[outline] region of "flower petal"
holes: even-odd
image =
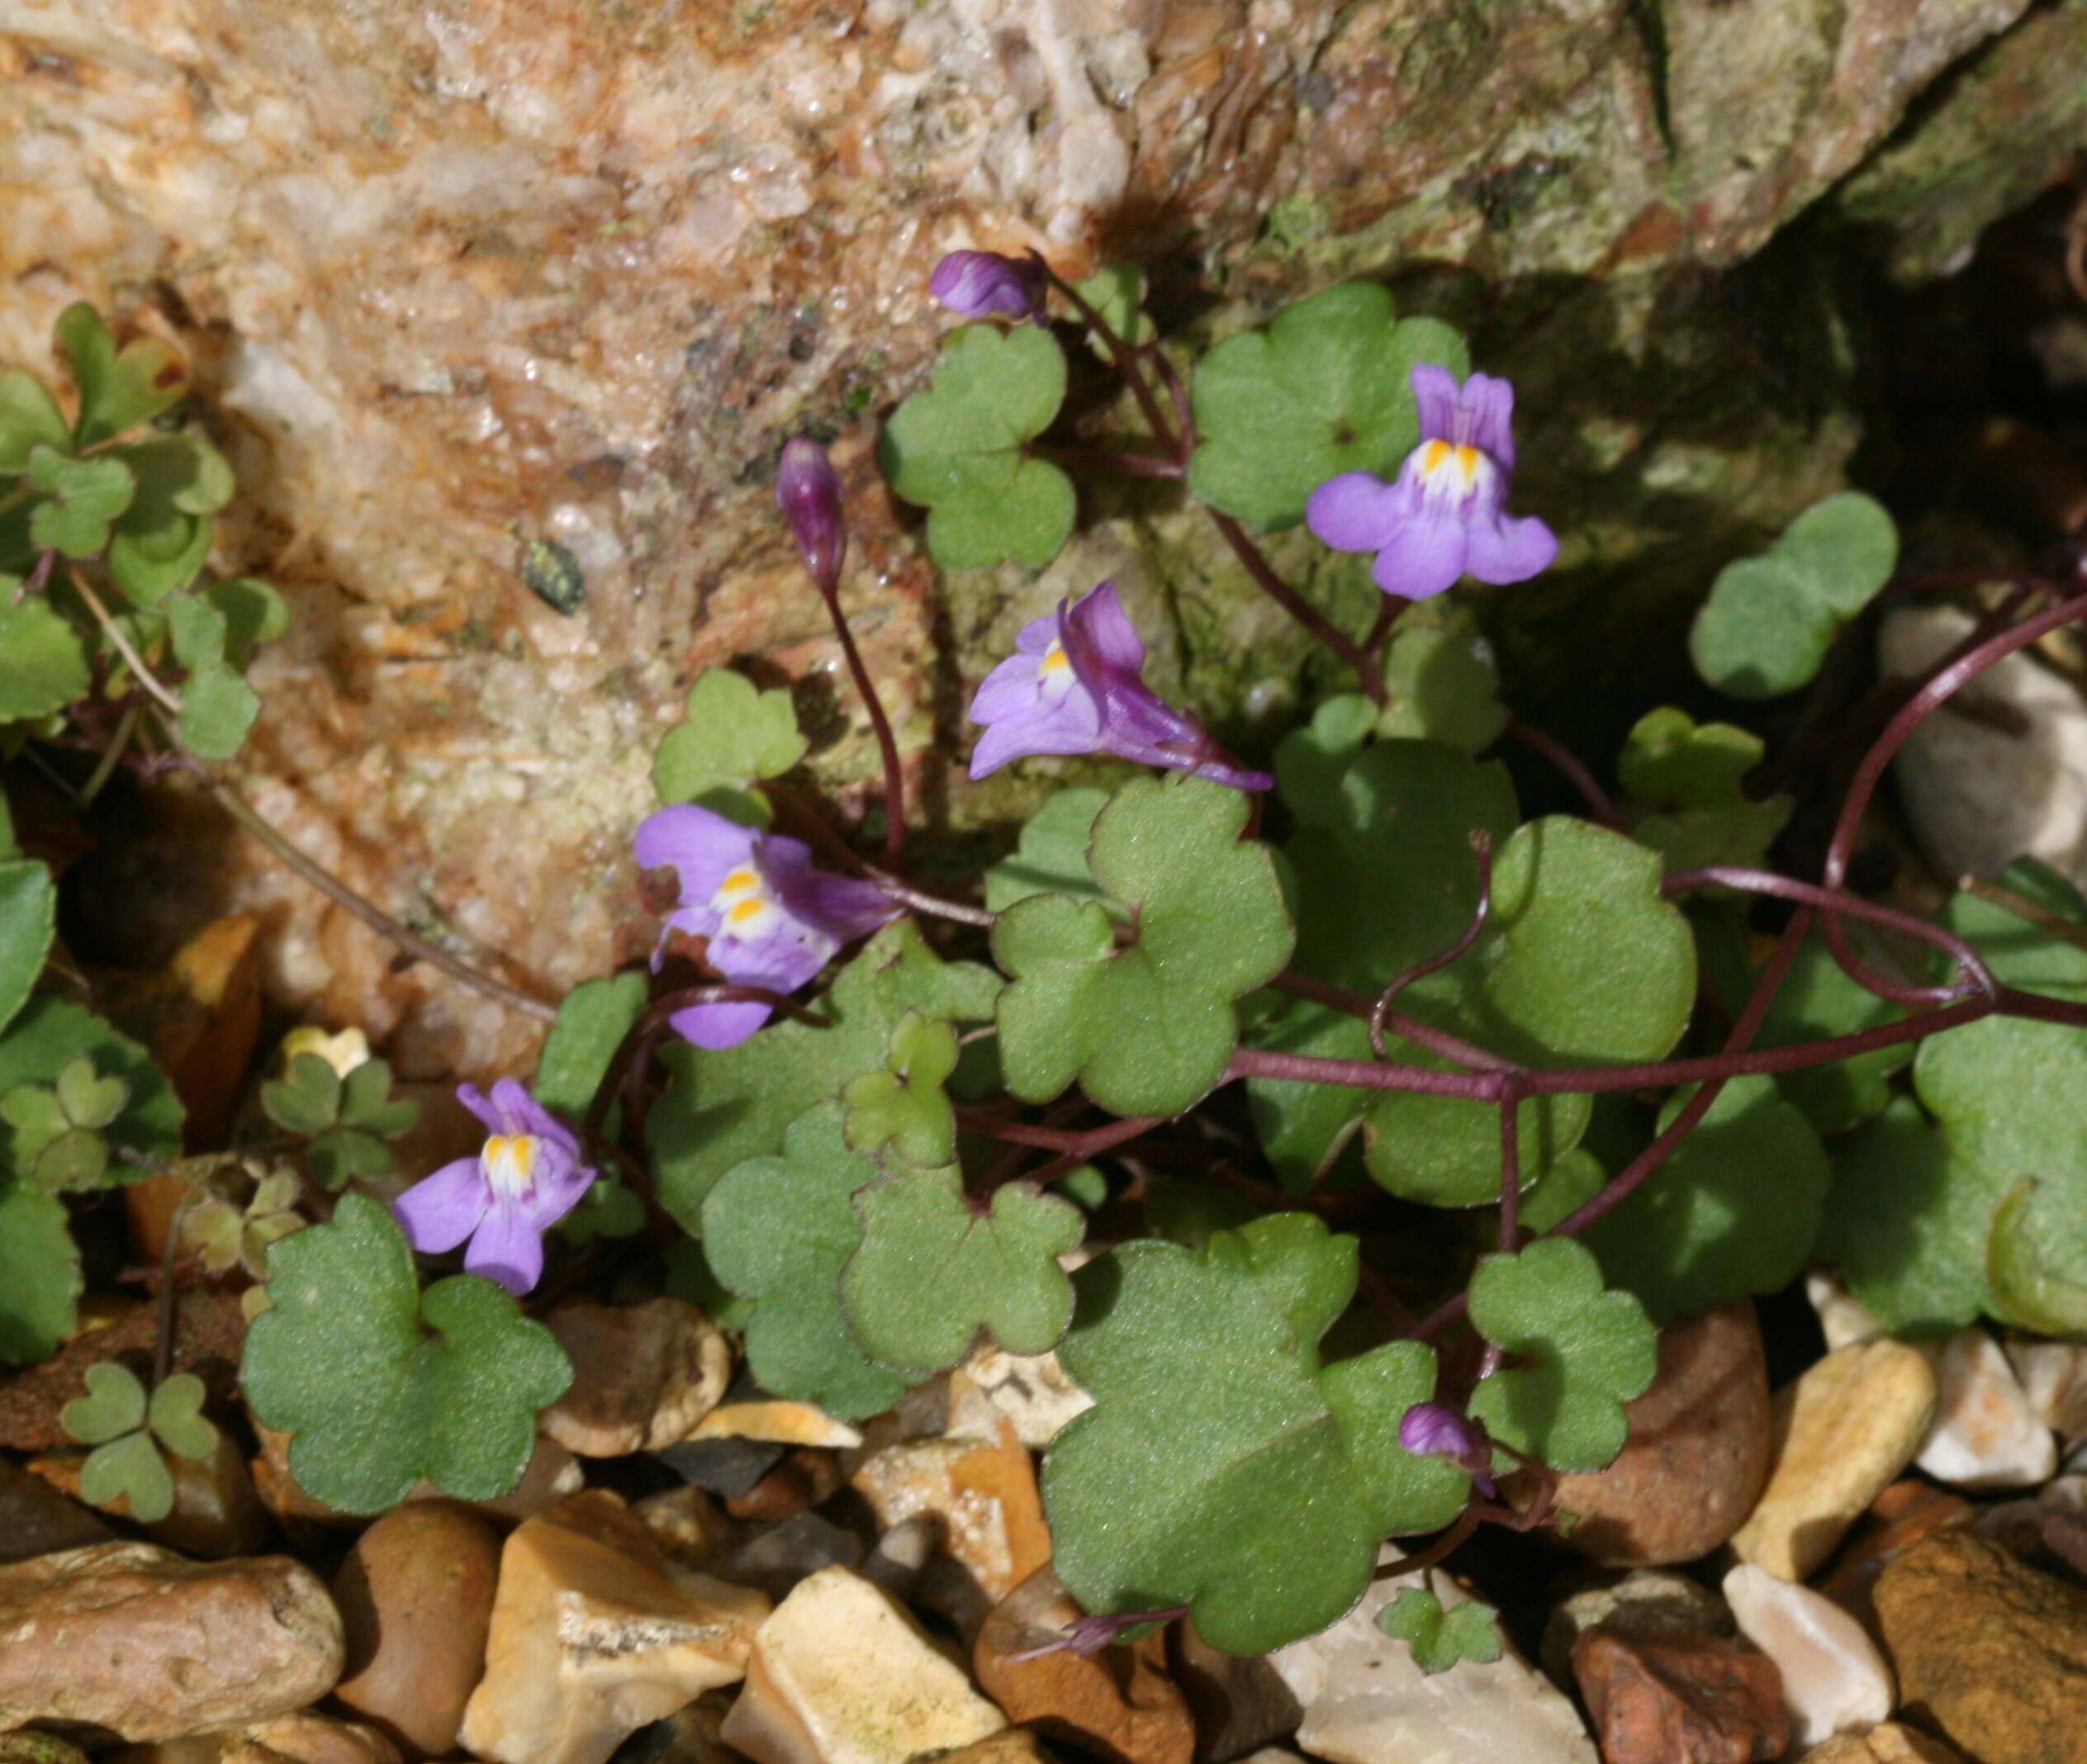
[[[491,1103],[500,1121],[500,1131],[509,1135],[535,1133],[538,1130],[537,1122],[542,1113],[524,1085],[512,1078],[503,1078],[496,1082],[491,1094]]]
[[[1469,527],[1465,567],[1477,579],[1498,586],[1519,582],[1539,574],[1553,562],[1558,550],[1558,539],[1546,524],[1536,517],[1501,517],[1492,521],[1473,521]]]
[[[540,1233],[519,1205],[504,1202],[490,1207],[465,1253],[466,1272],[489,1278],[517,1297],[529,1292],[541,1277],[544,1259]]]
[[[1140,636],[1124,609],[1112,581],[1103,581],[1074,605],[1066,614],[1068,650],[1084,671],[1089,666],[1100,671],[1139,677],[1145,660],[1145,648]],[[1098,686],[1101,682],[1089,678],[1089,686]]]
[[[1511,382],[1501,377],[1475,372],[1465,382],[1460,396],[1467,425],[1463,439],[1493,459],[1504,476],[1511,475],[1516,459],[1511,430],[1514,391]]]
[[[1411,371],[1409,382],[1416,401],[1421,441],[1440,439],[1454,440],[1460,401],[1455,375],[1438,363],[1417,363]]]
[[[496,1103],[487,1099],[474,1084],[467,1083],[458,1085],[456,1093],[459,1101],[486,1129],[489,1134],[500,1134],[509,1131]]]
[[[1467,544],[1467,529],[1456,509],[1425,506],[1401,524],[1380,549],[1373,571],[1373,579],[1384,592],[1410,600],[1428,598],[1452,586],[1463,573]]]
[[[532,1197],[519,1204],[533,1228],[541,1234],[578,1205],[597,1176],[596,1169],[581,1162],[576,1150],[544,1138],[535,1165]]]
[[[694,1046],[709,1050],[723,1050],[747,1040],[766,1023],[771,1013],[769,1005],[752,1002],[695,1005],[673,1013],[669,1021],[673,1031]]]
[[[477,1229],[491,1203],[491,1193],[477,1156],[452,1161],[402,1193],[391,1203],[391,1210],[415,1251],[437,1254],[454,1248]]]
[[[1402,484],[1388,484],[1368,472],[1354,472],[1329,479],[1313,491],[1307,502],[1307,521],[1312,533],[1331,548],[1352,552],[1376,551],[1386,544],[1406,514],[1412,498],[1402,493]]]
[[[685,904],[709,900],[730,870],[747,862],[759,840],[758,834],[697,804],[676,804],[657,812],[641,823],[633,841],[636,861],[642,870],[671,865],[678,872],[681,897]]]

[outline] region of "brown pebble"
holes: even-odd
[[[1628,1638],[1599,1624],[1583,1632],[1572,1647],[1572,1665],[1590,1712],[1606,1764],[1757,1764],[1781,1757],[1791,1738],[1780,1672],[1772,1660],[1741,1643],[1712,1636],[1665,1639]]]
[[[744,1493],[725,1500],[724,1509],[733,1520],[742,1522],[778,1522],[825,1501],[838,1489],[842,1480],[837,1453],[821,1449],[798,1447]]]

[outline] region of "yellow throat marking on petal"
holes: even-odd
[[[1425,450],[1421,463],[1422,472],[1431,477],[1438,472],[1452,451],[1451,444],[1444,440],[1436,439],[1430,442]]]
[[[533,1135],[496,1135],[486,1140],[481,1155],[481,1167],[491,1188],[510,1198],[518,1196],[531,1185],[539,1143]]]
[[[1421,452],[1421,465],[1422,474],[1431,480],[1440,475],[1445,467],[1453,465],[1466,487],[1474,482],[1479,472],[1481,456],[1478,448],[1467,443],[1454,443],[1439,439],[1427,442]]]
[[[729,907],[725,916],[729,922],[742,924],[760,917],[768,910],[770,903],[761,898],[755,897],[737,901]]]
[[[743,894],[759,889],[760,877],[752,867],[742,866],[728,874],[717,891],[719,895]]]
[[[1070,666],[1070,658],[1060,643],[1054,639],[1038,666],[1039,678],[1064,671]]]

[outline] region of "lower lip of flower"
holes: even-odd
[[[487,1139],[481,1154],[481,1169],[490,1188],[501,1199],[511,1201],[525,1199],[534,1189],[534,1173],[538,1150],[538,1140],[530,1135],[503,1135]]]

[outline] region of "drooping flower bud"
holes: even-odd
[[[776,486],[776,501],[789,521],[807,569],[823,593],[831,594],[838,585],[847,538],[840,480],[823,448],[810,438],[799,436],[787,442],[782,449]]]
[[[1402,1418],[1398,1430],[1399,1444],[1408,1452],[1447,1461],[1470,1477],[1476,1487],[1490,1499],[1498,1493],[1491,1475],[1492,1449],[1482,1428],[1446,1405],[1429,1401],[1410,1406]]]
[[[931,275],[927,287],[931,294],[950,311],[969,319],[1003,315],[1020,320],[1041,315],[1049,282],[1043,261],[1033,254],[1019,259],[986,251],[961,250],[945,254]]]

